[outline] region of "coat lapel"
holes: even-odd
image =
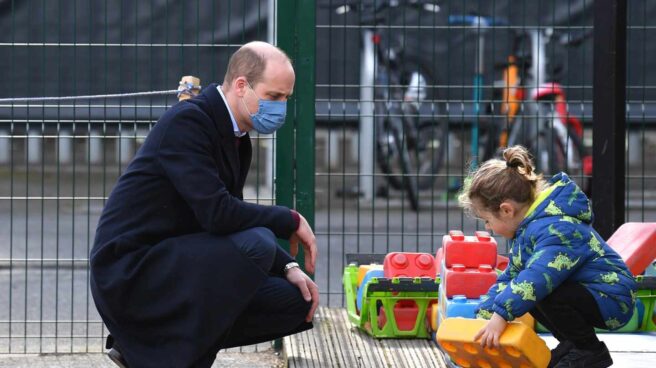
[[[236,138],[234,134],[230,116],[228,109],[217,89],[217,84],[212,84],[201,92],[205,95],[208,103],[211,108],[211,115],[217,127],[220,137],[220,148],[223,152],[229,164],[234,184],[231,188],[240,193],[242,187],[240,155],[236,142]]]

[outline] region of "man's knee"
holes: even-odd
[[[263,227],[256,227],[229,236],[232,240],[242,252],[264,272],[269,272],[273,264],[277,250],[277,245],[276,238],[272,231]]]

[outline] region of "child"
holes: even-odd
[[[492,159],[482,164],[465,182],[459,201],[466,211],[484,221],[486,229],[509,239],[511,262],[488,292],[478,309],[478,316],[491,320],[475,335],[485,347],[498,346],[500,336],[509,322],[527,312],[551,331],[560,343],[552,352],[549,367],[608,367],[613,363],[606,345],[598,340],[593,328],[617,329],[628,322],[634,310],[636,283],[619,255],[609,247],[591,225],[593,218],[589,200],[576,184],[564,173],[556,174],[548,183],[534,171],[529,153],[524,147],[514,146],[503,150],[503,160]]]

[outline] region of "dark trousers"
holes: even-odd
[[[222,237],[206,234],[182,236],[164,245],[163,253],[169,254],[174,249],[177,256],[164,259],[172,263],[161,262],[150,264],[148,271],[155,269],[177,269],[170,264],[191,260],[183,266],[193,270],[184,274],[187,284],[203,283],[219,274],[209,265],[218,264],[214,250],[227,247],[246,256],[253,264],[267,275],[259,285],[248,302],[232,320],[232,326],[218,333],[210,327],[217,324],[202,316],[206,313],[216,316],[222,316],[221,303],[215,303],[215,297],[198,292],[188,295],[184,295],[188,288],[174,289],[176,280],[167,280],[153,285],[147,284],[146,289],[157,287],[154,297],[162,297],[144,307],[148,316],[148,310],[160,308],[167,299],[165,286],[159,284],[171,285],[184,304],[187,297],[190,301],[183,313],[178,313],[179,319],[163,319],[151,328],[147,321],[141,326],[134,321],[124,322],[119,325],[112,324],[110,318],[108,327],[116,339],[119,349],[130,367],[182,367],[209,368],[213,363],[220,349],[269,341],[312,328],[312,323],[304,322],[311,305],[304,300],[298,288],[287,281],[281,273],[288,256],[281,256],[282,249],[278,247],[275,235],[266,228],[254,228]],[[205,289],[240,290],[239,282],[235,280],[229,285],[221,285],[218,277],[214,283],[210,283]],[[147,328],[158,329],[155,333]],[[229,299],[232,295],[224,295]]]
[[[230,239],[261,269],[271,275],[259,289],[247,308],[237,320],[224,340],[220,343],[220,348],[226,348],[268,341],[311,328],[313,324],[304,322],[311,305],[303,299],[298,288],[290,283],[279,274],[279,270],[271,270],[272,266],[276,266],[277,252],[281,251],[277,244],[277,240],[272,232],[263,228],[256,228],[229,235]]]
[[[576,282],[565,282],[537,304],[530,313],[535,319],[552,332],[559,341],[571,340],[578,349],[593,349],[600,343],[593,328],[606,328],[596,301],[589,291],[582,285]]]

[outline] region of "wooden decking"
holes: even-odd
[[[444,358],[434,342],[423,339],[375,339],[351,324],[348,320],[345,308],[334,308],[320,307],[315,317],[314,329],[284,338],[284,351],[290,368],[303,367],[401,367],[405,368],[422,367],[447,367]]]

